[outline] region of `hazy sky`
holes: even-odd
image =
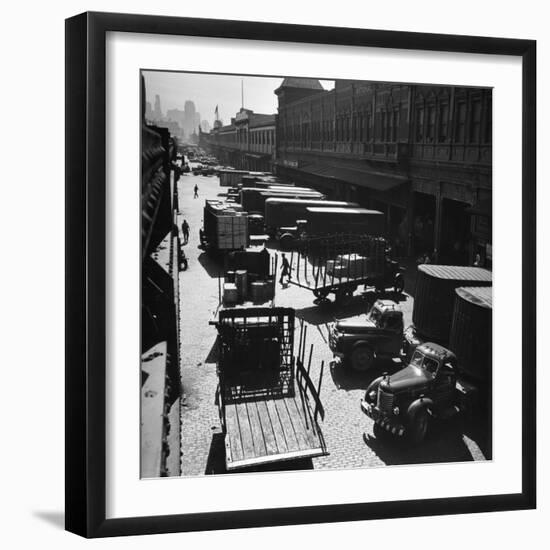
[[[160,95],[162,113],[166,115],[167,110],[177,108],[183,110],[186,99],[194,101],[197,110],[201,115],[201,120],[207,119],[212,127],[215,116],[214,112],[217,104],[219,109],[219,116],[227,125],[241,107],[241,80],[244,88],[244,107],[258,113],[271,114],[277,112],[277,97],[273,92],[282,82],[282,78],[218,75],[195,73],[144,71],[146,94],[146,100],[150,102],[153,108],[156,93]],[[332,81],[320,81],[325,89],[332,89],[334,85]]]

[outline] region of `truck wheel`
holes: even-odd
[[[371,367],[374,362],[374,354],[373,350],[366,345],[362,345],[356,347],[351,354],[350,360],[351,366],[354,370],[359,372],[363,372],[367,370]]]
[[[345,305],[350,302],[353,296],[353,292],[351,289],[347,288],[341,288],[335,292],[335,300],[338,304]]]
[[[376,439],[379,439],[388,438],[388,432],[378,424],[376,422],[373,426],[373,434]]]
[[[408,439],[412,444],[417,445],[421,443],[425,439],[428,428],[429,421],[429,417],[426,409],[422,408],[412,414],[409,419],[407,432],[408,436]]]
[[[395,281],[394,288],[395,293],[400,294],[402,294],[404,290],[404,280],[402,276],[401,275],[396,277]]]

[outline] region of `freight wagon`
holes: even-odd
[[[217,322],[212,322],[218,330],[219,356],[217,368],[219,382],[216,394],[216,400],[225,442],[225,464],[228,471],[246,468],[257,468],[269,463],[308,459],[328,454],[324,438],[318,420],[323,420],[325,413],[319,395],[324,366],[321,362],[318,384],[314,385],[310,375],[313,345],[310,349],[308,363],[306,368],[306,328],[302,323],[299,337],[298,350],[294,350],[295,312],[290,308],[253,308],[221,310]]]
[[[334,293],[336,301],[342,301],[350,298],[359,286],[374,287],[381,292],[390,286],[399,294],[404,289],[403,268],[389,257],[388,244],[384,238],[367,235],[334,235],[329,237],[308,239],[299,251],[292,251],[290,259],[291,271],[289,283],[311,291],[317,299],[325,300],[330,293]]]

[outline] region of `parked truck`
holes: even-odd
[[[451,323],[448,347],[432,342],[417,343],[405,368],[390,376],[386,374],[372,382],[368,387],[361,405],[363,412],[375,421],[376,426],[399,436],[406,436],[412,443],[420,443],[425,437],[432,419],[446,420],[460,414],[470,414],[476,412],[476,422],[491,430],[492,397],[492,286],[468,286],[455,288],[451,292],[454,305],[451,309]]]
[[[478,395],[478,388],[473,384],[460,372],[456,356],[452,351],[436,343],[426,342],[416,348],[407,366],[391,375],[386,374],[376,379],[369,385],[361,402],[361,410],[375,422],[375,436],[383,430],[399,437],[404,437],[414,444],[419,444],[424,440],[429,429],[429,425],[434,419],[445,420],[472,411]]]
[[[306,368],[306,329],[302,323],[297,350],[294,345],[295,313],[291,308],[239,308],[221,310],[217,321],[213,322],[218,331],[219,355],[217,370],[219,381],[216,398],[225,441],[225,464],[228,471],[244,468],[257,468],[265,464],[311,458],[328,454],[319,421],[324,419],[324,409],[319,396],[324,364],[321,362],[319,380],[317,386],[312,381],[310,374],[313,347],[310,348],[308,364]]]
[[[413,313],[413,324],[406,328],[404,346],[409,357],[420,343],[427,341],[433,341],[446,346],[449,342],[456,288],[466,286],[486,287],[492,285],[492,273],[485,269],[477,267],[437,265],[433,264],[422,264],[418,265]]]
[[[224,202],[217,200],[206,200],[203,213],[203,229],[200,233],[200,244],[206,249],[218,252],[226,252],[247,247],[249,241],[247,212],[239,205]]]
[[[288,187],[290,188],[271,188],[267,189],[253,188],[242,188],[240,192],[240,203],[245,210],[252,213],[259,213],[264,215],[265,209],[265,202],[269,197],[288,198],[302,198],[317,199],[321,200],[325,198],[323,194],[313,190],[302,188]]]
[[[265,187],[271,185],[293,186],[293,183],[287,183],[281,180],[277,177],[271,174],[251,174],[243,176],[241,180],[242,187]]]
[[[403,319],[403,313],[396,303],[390,300],[378,299],[367,314],[359,318],[339,320],[329,326],[329,346],[334,355],[342,360],[344,364],[349,366],[356,371],[363,372],[371,368],[379,359],[401,357],[404,324]]]
[[[273,239],[281,228],[285,228],[296,227],[297,220],[304,220],[307,215],[307,208],[317,206],[325,208],[335,207],[342,208],[360,208],[358,203],[342,201],[335,201],[312,199],[300,199],[271,197],[266,200],[265,205],[265,223],[266,233]]]
[[[249,174],[249,171],[237,170],[223,169],[218,170],[218,175],[220,182],[220,187],[236,187],[241,181],[242,177]]]
[[[311,206],[306,208],[302,219],[298,219],[293,226],[279,228],[280,247],[287,250],[300,245],[300,241],[314,237],[323,237],[333,234],[348,234],[381,236],[385,235],[385,221],[383,212],[363,208],[337,207],[324,206]]]

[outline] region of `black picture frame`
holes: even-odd
[[[329,522],[527,509],[536,507],[536,121],[536,41],[526,40],[263,23],[103,13],[84,13],[66,20],[66,529],[86,537],[98,537]],[[106,35],[108,31],[307,43],[518,56],[522,61],[522,231],[522,374],[522,489],[520,493],[451,498],[239,511],[106,519],[106,441],[106,359],[106,158],[105,149]]]

